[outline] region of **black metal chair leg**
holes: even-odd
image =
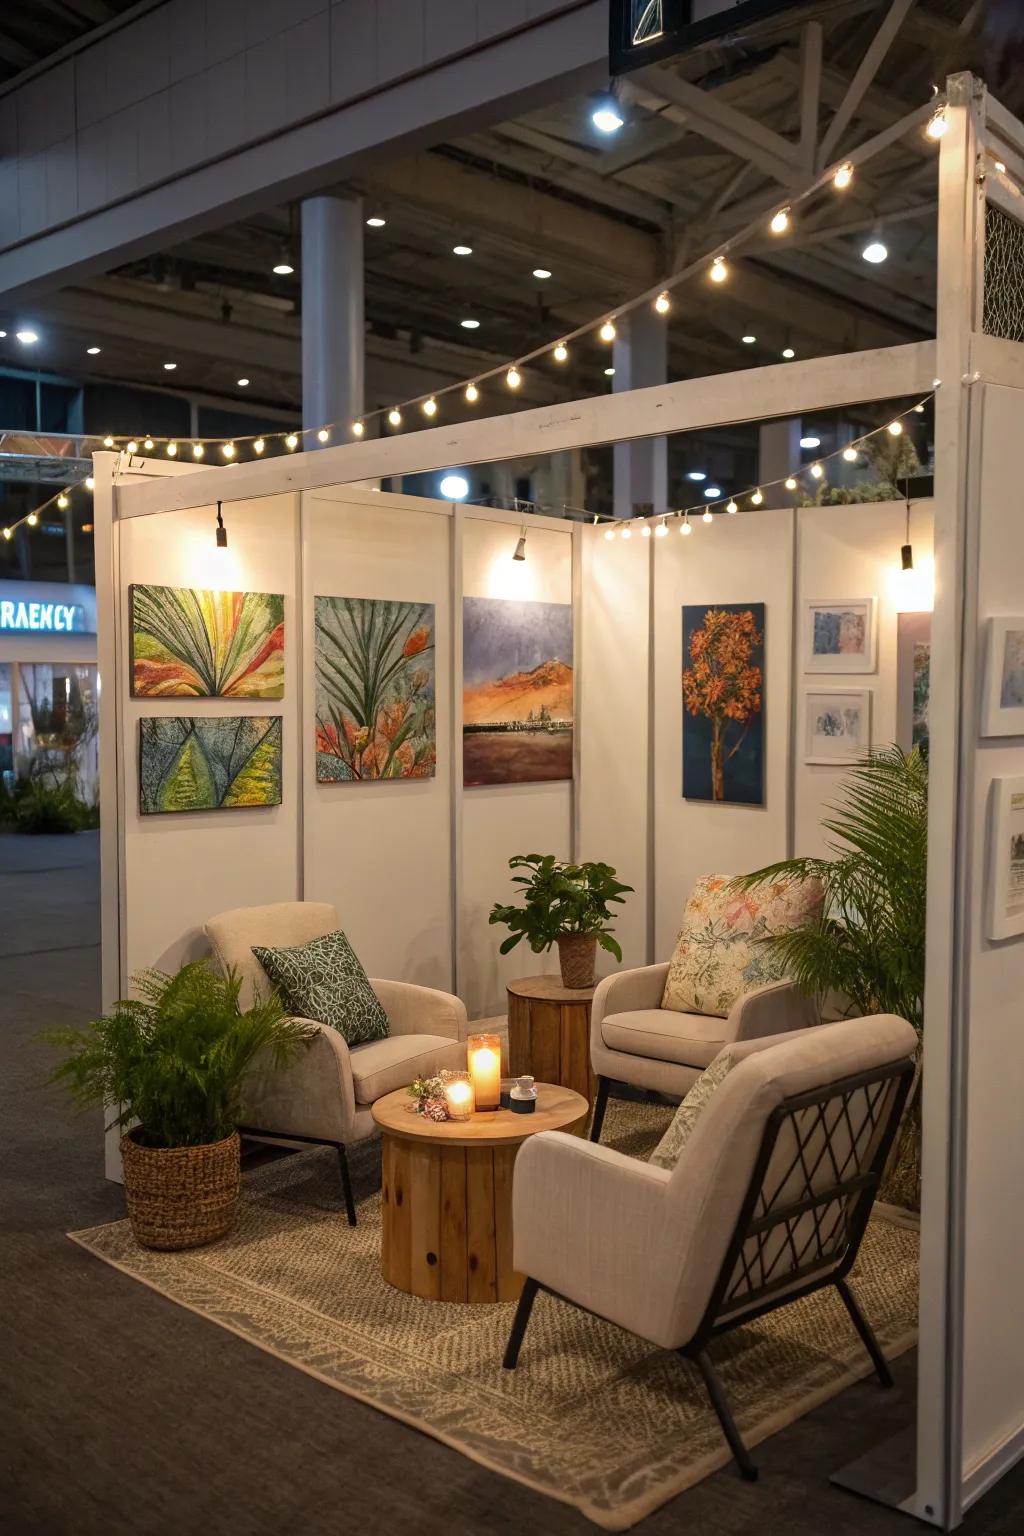
[[[503,1360],[503,1368],[510,1370],[516,1368],[521,1348],[539,1286],[539,1282],[527,1276],[518,1305]]]
[[[589,1136],[590,1141],[595,1143],[600,1141],[610,1088],[610,1080],[603,1076],[597,1078],[597,1093],[593,1108],[592,1121]]]
[[[693,1359],[697,1365],[729,1446],[743,1478],[748,1481],[757,1481],[758,1469],[753,1462],[738,1430],[727,1399],[710,1359],[703,1350],[694,1355],[684,1357]]]
[[[337,1142],[336,1147],[339,1158],[341,1177],[344,1194],[348,1224],[354,1228],[357,1224],[356,1213],[345,1146]]]
[[[893,1377],[873,1331],[862,1312],[846,1281],[838,1280],[836,1286],[849,1314],[850,1318],[870,1357],[882,1388],[892,1388],[894,1384]]]

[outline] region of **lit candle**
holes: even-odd
[[[499,1036],[491,1034],[482,1034],[469,1037],[467,1044],[468,1067],[477,1111],[493,1111],[500,1107],[501,1050]]]
[[[474,1106],[474,1094],[472,1084],[467,1075],[448,1079],[445,1085],[445,1097],[449,1118],[454,1121],[464,1121],[470,1119]]]

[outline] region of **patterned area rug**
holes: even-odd
[[[440,1440],[478,1463],[576,1507],[605,1530],[623,1530],[730,1460],[694,1366],[543,1294],[538,1299],[518,1370],[505,1373],[500,1364],[514,1309],[511,1305],[470,1306],[422,1301],[390,1288],[379,1276],[380,1202],[377,1194],[361,1202],[356,1230],[344,1222],[334,1151],[318,1150],[276,1161],[245,1175],[239,1221],[233,1233],[208,1248],[177,1254],[156,1253],[136,1246],[126,1220],[70,1235],[86,1250],[166,1296],[328,1384]],[[869,1372],[869,1364],[837,1295],[826,1290],[716,1341],[712,1352],[747,1443],[755,1445]],[[918,1243],[914,1229],[877,1218],[870,1224],[852,1284],[888,1355],[894,1357],[915,1343]],[[672,1112],[658,1106],[611,1101],[604,1140],[633,1155],[645,1155],[661,1135]]]

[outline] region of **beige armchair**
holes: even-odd
[[[463,1003],[451,994],[414,984],[370,978],[371,985],[389,1017],[390,1037],[350,1047],[336,1030],[317,1024],[318,1036],[289,1069],[257,1071],[247,1090],[242,1130],[274,1140],[331,1144],[337,1149],[349,1224],[357,1224],[345,1147],[375,1134],[371,1110],[375,1100],[421,1076],[433,1075],[444,1068],[466,1068],[467,1013]],[[251,951],[253,946],[297,946],[340,928],[336,908],[326,903],[292,902],[228,911],[207,921],[204,931],[216,961],[224,971],[232,966],[242,979],[242,1007],[251,1003],[254,986],[266,994],[273,985]]]
[[[591,1014],[591,1060],[598,1084],[590,1137],[599,1142],[611,1083],[615,1081],[681,1098],[725,1045],[744,1042],[807,1027],[820,1022],[816,1004],[787,979],[763,985],[738,998],[726,1016],[681,1012],[661,1007],[669,962],[612,974],[597,984]]]
[[[847,1284],[913,1076],[917,1037],[912,1025],[893,1015],[877,1015],[734,1045],[729,1051],[736,1061],[701,1113],[672,1171],[565,1134],[548,1132],[527,1139],[516,1159],[513,1194],[514,1266],[527,1277],[503,1364],[515,1368],[537,1290],[543,1289],[696,1363],[743,1476],[757,1477],[706,1349],[715,1336],[825,1286],[836,1285],[883,1385],[892,1385],[886,1361]]]

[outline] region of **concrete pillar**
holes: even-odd
[[[334,440],[364,411],[364,334],[363,217],[361,200],[335,196],[319,196],[304,200],[301,206],[302,347],[303,378],[303,427],[310,430],[333,423],[340,424]],[[318,446],[315,438],[306,442],[307,449]]]
[[[666,383],[667,351],[666,323],[652,308],[635,311],[616,322],[617,336],[611,348],[611,360],[615,368],[613,387],[616,392]],[[614,445],[613,473],[614,512],[616,517],[629,517],[636,506],[648,504],[657,512],[668,509],[667,439],[663,436]]]
[[[763,424],[759,430],[759,482],[764,486],[783,479],[799,470],[802,459],[800,445],[802,426],[800,417]]]

